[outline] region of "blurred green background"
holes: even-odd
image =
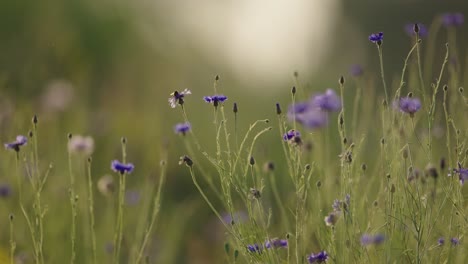
[[[212,94],[214,75],[221,75],[220,91],[229,97],[226,109],[230,110],[233,102],[238,102],[240,110],[240,134],[244,133],[248,124],[258,119],[275,118],[274,103],[279,102],[286,108],[291,87],[296,84],[304,88],[306,97],[313,92],[336,87],[339,75],[349,76],[350,64],[363,65],[368,83],[379,82],[377,50],[366,38],[372,32],[385,31],[384,57],[389,84],[399,72],[411,43],[403,28],[406,23],[418,22],[430,25],[443,12],[459,12],[467,14],[468,6],[460,1],[285,1],[247,1],[223,2],[206,0],[200,1],[171,1],[51,0],[33,1],[1,0],[0,5],[0,138],[2,142],[10,141],[18,134],[27,134],[33,114],[39,115],[39,147],[42,167],[46,168],[50,162],[54,162],[54,171],[50,177],[45,200],[66,197],[68,185],[66,150],[67,133],[90,135],[95,139],[96,149],[93,158],[93,176],[96,180],[109,172],[110,160],[120,157],[120,136],[128,137],[128,159],[135,164],[136,170],[128,179],[128,189],[141,192],[140,203],[129,209],[129,214],[138,212],[147,197],[143,190],[159,176],[159,164],[164,152],[168,150],[168,178],[163,194],[162,213],[153,245],[161,263],[204,263],[223,253],[222,227],[213,234],[214,219],[196,191],[186,170],[177,166],[178,157],[185,153],[181,140],[173,132],[173,124],[183,121],[180,111],[169,107],[167,100],[171,92],[188,88],[194,93],[186,99],[189,118],[208,151],[213,151],[210,142],[214,134],[211,124],[212,108],[202,101],[202,96]],[[256,152],[259,164],[273,159],[282,171],[280,144],[269,144],[279,136],[276,131],[262,139]],[[51,226],[61,223],[66,226],[69,202],[65,199],[63,204],[52,204],[46,221]],[[14,185],[14,175],[7,175],[14,164],[14,156],[6,151],[0,151],[0,181]],[[16,205],[2,200],[0,226],[8,226],[7,215]],[[436,40],[437,62],[442,59],[446,37],[443,31]],[[466,58],[466,34],[457,39],[458,58]],[[98,241],[98,249],[105,255],[105,244],[113,237],[104,231]],[[101,209],[106,207],[109,200],[97,192],[95,201]],[[8,248],[8,231],[0,231],[2,246]],[[105,228],[106,219],[100,219],[97,228]],[[299,84],[292,78],[295,71],[299,72]],[[138,227],[138,218],[129,222]],[[57,259],[68,254],[66,248]]]

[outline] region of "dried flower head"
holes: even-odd
[[[105,175],[99,179],[97,183],[97,187],[98,189],[103,195],[108,196],[113,194],[115,189],[115,185],[113,177],[110,175]]]
[[[70,153],[81,154],[89,155],[93,153],[94,149],[94,141],[92,137],[88,136],[84,137],[80,135],[73,135],[71,139],[68,142],[68,150]]]
[[[339,218],[339,212],[331,212],[329,215],[324,218],[325,224],[330,227],[335,225],[337,222]]]

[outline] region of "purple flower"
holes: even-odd
[[[325,93],[323,94],[319,94],[313,97],[312,100],[312,104],[313,106],[318,108],[321,110],[330,112],[333,111],[339,111],[341,108],[341,103],[340,99],[332,89],[327,89]]]
[[[440,246],[444,245],[445,241],[446,240],[442,237],[438,239],[438,245]]]
[[[458,246],[460,243],[459,239],[454,237],[450,239],[452,246]]]
[[[415,31],[414,30],[415,23],[409,23],[405,25],[404,29],[408,36],[412,37],[416,35]],[[418,23],[417,23],[419,30],[419,37],[423,38],[427,37],[428,33],[428,29],[427,28],[424,24]]]
[[[334,226],[338,220],[339,218],[339,212],[334,212],[330,213],[328,216],[327,215],[324,219],[326,225],[329,226]]]
[[[186,89],[181,92],[175,91],[171,94],[171,97],[169,97],[168,101],[171,107],[174,108],[178,105],[176,104],[182,105],[184,104],[184,100],[182,99],[186,96],[185,95],[191,94],[191,91],[187,89]]]
[[[284,239],[283,239],[274,238],[269,241],[265,242],[265,248],[269,249],[270,248],[286,248],[288,245],[288,240]]]
[[[211,96],[205,96],[204,99],[207,103],[214,103],[212,104],[216,107],[221,103],[222,103],[227,100],[227,97],[223,95],[215,95]]]
[[[297,137],[300,137],[301,136],[300,132],[293,129],[290,130],[283,135],[283,140],[286,141],[295,141],[296,136]]]
[[[383,41],[383,32],[378,32],[380,33],[375,33],[370,35],[369,38],[369,39],[371,42],[379,44],[380,43]]]
[[[130,174],[134,169],[134,165],[130,163],[125,164],[120,162],[117,160],[113,160],[111,164],[111,168],[112,170],[121,174],[125,174],[126,173]]]
[[[445,27],[454,27],[461,26],[464,22],[464,15],[461,13],[446,13],[442,15],[442,22]]]
[[[418,98],[408,97],[403,97],[396,101],[394,102],[394,106],[397,107],[403,112],[410,114],[410,116],[413,116],[421,107],[421,103],[419,99]]]
[[[462,168],[460,163],[458,163],[459,168],[457,169],[453,169],[454,173],[458,173],[459,175],[459,180],[461,185],[464,185],[465,180],[468,180],[468,169],[466,168]]]
[[[358,64],[354,64],[350,66],[349,71],[350,74],[355,77],[358,77],[363,75],[364,71],[362,66]]]
[[[11,194],[11,189],[10,185],[6,184],[0,184],[0,198],[6,198],[10,196]]]
[[[251,245],[247,245],[247,250],[254,253],[256,252],[261,253],[262,249],[258,244],[255,244]]]
[[[175,125],[174,129],[175,133],[184,135],[189,131],[191,130],[191,126],[189,122],[185,122],[187,123],[179,123]]]
[[[4,144],[4,145],[6,149],[10,149],[14,150],[18,152],[20,149],[20,147],[28,143],[26,142],[28,141],[26,137],[21,135],[19,135],[15,138],[17,139],[13,142]]]
[[[322,263],[327,261],[328,259],[328,255],[326,251],[322,251],[316,254],[312,253],[312,254],[307,257],[309,263]]]
[[[332,205],[333,210],[336,212],[340,212],[341,210],[342,205],[342,201],[338,200],[339,199],[335,199]]]
[[[371,244],[377,245],[382,244],[385,240],[385,236],[382,234],[378,234],[374,235],[364,234],[361,238],[361,245],[364,246],[373,245]]]

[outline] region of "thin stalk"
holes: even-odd
[[[14,264],[15,261],[14,260],[15,251],[16,247],[16,243],[14,239],[14,221],[13,223],[14,218],[13,214],[10,214],[9,218],[10,226],[10,264]]]
[[[381,76],[382,81],[384,89],[385,95],[385,99],[388,104],[388,98],[387,87],[384,74],[384,69],[383,58],[382,49],[381,45],[379,45],[377,44],[378,51],[380,64]]]
[[[92,162],[91,158],[88,158],[87,170],[88,190],[88,201],[89,207],[90,221],[91,237],[92,247],[92,251],[93,263],[97,264],[96,249],[96,240],[95,225],[94,210],[93,189],[93,185],[91,173],[91,162]]]
[[[68,153],[69,173],[70,179],[70,200],[72,219],[72,224],[70,232],[71,232],[71,258],[70,262],[71,264],[75,263],[76,257],[76,218],[77,214],[75,194],[75,181],[72,166],[72,158],[71,153],[69,150]],[[72,136],[73,135],[69,134],[68,139],[71,140]]]
[[[157,217],[159,214],[160,209],[162,188],[166,174],[165,166],[165,162],[161,162],[161,170],[158,187],[157,192],[154,198],[153,206],[153,210],[150,222],[146,230],[144,238],[136,259],[135,263],[140,263],[143,253],[145,249],[153,228],[156,225],[157,221]]]

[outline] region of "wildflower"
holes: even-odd
[[[421,107],[421,103],[419,99],[417,98],[407,97],[403,97],[396,101],[394,102],[394,106],[397,107],[403,112],[410,114],[411,118]]]
[[[453,172],[459,174],[459,180],[461,185],[464,185],[465,180],[468,180],[468,169],[466,168],[462,168],[460,163],[458,163],[458,169],[453,169]]]
[[[214,103],[212,104],[216,107],[221,103],[222,103],[227,100],[227,97],[223,95],[215,95],[211,96],[205,96],[204,99],[207,103]]]
[[[84,136],[76,135],[78,136],[74,136],[69,140],[68,145],[68,151],[71,153],[78,153],[76,154],[82,153],[86,155],[89,155],[93,153],[94,149],[94,141],[92,137],[86,136],[88,137],[82,137]]]
[[[334,212],[330,213],[328,216],[327,215],[324,219],[326,225],[329,226],[334,226],[338,220],[339,218],[339,212]]]
[[[0,198],[6,198],[10,196],[12,191],[11,192],[11,188],[10,185],[6,184],[0,184]]]
[[[319,94],[313,97],[312,101],[312,105],[324,111],[339,111],[341,108],[341,103],[340,99],[332,89],[327,89],[325,93],[323,94]]]
[[[252,245],[247,245],[248,252],[249,251],[254,253],[256,252],[261,253],[262,249],[258,244],[254,244]]]
[[[369,36],[369,40],[374,43],[378,44],[382,42],[383,40],[383,32],[378,32],[380,33],[374,33]]]
[[[119,173],[123,175],[123,174],[127,173],[130,174],[134,169],[134,165],[130,163],[125,164],[120,162],[117,160],[113,160],[111,164],[111,169],[114,171]]]
[[[288,245],[288,240],[284,239],[283,239],[274,238],[269,241],[265,242],[265,248],[269,249],[270,248],[286,248]]]
[[[300,103],[290,106],[288,110],[288,120],[294,120],[307,128],[312,129],[318,128],[322,127],[328,123],[328,118],[327,113],[319,109],[315,108],[309,103]]]
[[[458,246],[460,243],[459,239],[454,237],[450,239],[452,246]]]
[[[186,123],[179,123],[175,125],[174,129],[175,133],[184,135],[189,131],[191,130],[191,126],[189,122],[184,122]]]
[[[418,23],[409,23],[405,25],[404,29],[407,34],[407,35],[411,37],[416,35],[416,26],[417,24],[417,29],[419,36],[419,37],[423,38],[427,37],[428,33],[428,29],[427,28],[424,24]]]
[[[328,255],[326,251],[322,251],[316,254],[312,253],[312,254],[307,257],[309,263],[322,263],[327,261],[328,259]]]
[[[442,237],[441,236],[438,240],[438,245],[440,246],[444,245],[445,241],[446,240]]]
[[[169,103],[172,108],[175,108],[177,105],[178,104],[182,106],[184,103],[184,97],[189,94],[191,94],[191,91],[187,89],[186,89],[181,92],[175,91],[171,94],[171,96],[168,100]]]
[[[294,138],[295,137],[300,137],[300,132],[293,129],[291,130],[290,130],[283,135],[283,139],[284,141],[288,141]]]
[[[99,179],[97,185],[98,189],[103,195],[107,196],[111,195],[114,191],[115,190],[115,186],[113,178],[111,175],[105,175]]]
[[[446,13],[442,15],[442,22],[445,27],[456,27],[461,26],[464,22],[464,17],[462,13]]]
[[[353,66],[352,64],[349,70],[349,73],[354,77],[358,77],[363,75],[364,71],[362,66],[358,64],[354,64]]]
[[[18,152],[20,149],[20,147],[28,143],[26,142],[28,141],[26,137],[21,135],[18,135],[15,141],[10,143],[5,143],[4,145],[6,149],[12,149]]]
[[[368,234],[364,234],[361,238],[361,245],[364,246],[373,245],[371,244],[377,245],[382,244],[385,240],[385,236],[382,234],[378,234],[374,236]]]
[[[336,212],[340,212],[341,210],[342,205],[342,201],[338,200],[339,199],[335,199],[332,205],[333,210]]]

